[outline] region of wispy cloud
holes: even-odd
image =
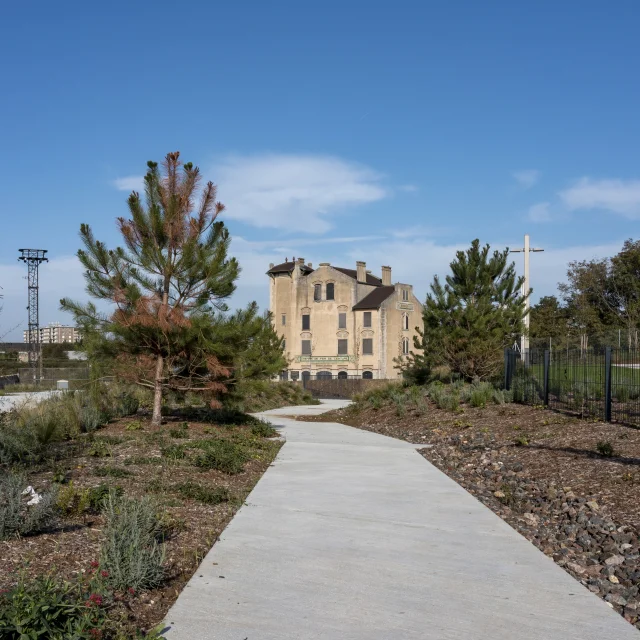
[[[550,207],[550,202],[540,202],[529,207],[528,214],[528,218],[533,222],[539,223],[546,222],[551,220]]]
[[[571,210],[589,210],[598,209],[605,210],[619,214],[631,219],[640,219],[640,180],[627,180],[613,179],[595,180],[587,177],[583,177],[571,186],[559,193],[560,199]]]
[[[219,186],[220,197],[227,207],[226,214],[228,218],[240,220],[255,227],[265,227],[322,234],[334,226],[333,216],[350,208],[378,201],[388,196],[391,192],[382,185],[382,175],[371,168],[335,157],[306,154],[269,154],[265,155],[230,157],[216,164],[211,171],[211,176]]]
[[[533,169],[528,169],[526,170],[521,170],[512,172],[512,176],[516,181],[521,188],[525,189],[529,189],[533,187],[539,180],[540,176],[540,171]]]
[[[135,191],[142,192],[144,189],[144,180],[143,176],[127,176],[125,177],[117,178],[112,183],[115,188],[120,191],[128,191],[126,192]]]

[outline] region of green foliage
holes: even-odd
[[[197,443],[202,452],[194,459],[194,464],[201,469],[215,469],[228,474],[236,474],[241,473],[244,469],[244,464],[249,460],[249,456],[244,447],[226,440],[202,440]]]
[[[178,428],[169,429],[169,433],[172,438],[179,439],[189,438],[188,428],[189,426],[187,422],[183,422]]]
[[[0,476],[0,540],[19,535],[29,535],[38,533],[52,524],[56,518],[56,488],[41,492],[35,496],[31,492],[24,494],[27,487],[26,477],[22,474],[16,473],[5,473]]]
[[[134,475],[131,471],[120,467],[110,466],[99,466],[94,469],[94,475],[101,477],[106,477],[121,478],[130,477]]]
[[[101,483],[95,487],[80,489],[76,488],[72,480],[69,484],[60,489],[57,495],[56,506],[59,512],[66,516],[81,516],[89,513],[94,514],[100,513],[104,505],[105,500],[110,494],[117,498],[123,494],[123,490],[119,485],[112,486],[105,483]]]
[[[0,637],[4,640],[86,640],[102,637],[102,630],[108,627],[108,611],[109,601],[97,584],[77,582],[73,583],[59,580],[50,575],[37,578],[29,583],[23,577],[15,587],[4,593],[0,590]]]
[[[616,455],[616,451],[611,443],[607,441],[601,441],[596,444],[596,449],[599,454],[604,457],[613,457]]]
[[[267,379],[250,379],[244,378],[238,382],[224,399],[225,407],[234,407],[243,412],[257,412],[269,410],[285,406],[308,405],[320,404],[315,398],[299,384],[282,381],[275,382]]]
[[[164,549],[159,543],[161,528],[154,504],[147,498],[137,498],[115,497],[110,493],[105,500],[103,513],[105,518],[104,537],[100,551],[100,568],[108,573],[108,583],[119,591],[131,588],[138,590],[157,587],[162,581],[164,576]]]
[[[260,420],[251,426],[251,432],[254,436],[262,438],[273,438],[279,435],[277,430],[268,422],[264,420]]]
[[[125,426],[125,430],[130,431],[136,431],[141,430],[144,428],[142,422],[139,420],[135,420],[130,422]]]
[[[186,456],[186,454],[184,445],[168,444],[168,445],[161,447],[161,455],[169,460],[174,461],[183,460]]]
[[[517,278],[514,264],[508,262],[508,248],[501,252],[495,251],[490,256],[488,244],[482,249],[477,239],[466,252],[459,251],[451,265],[451,274],[447,276],[445,284],[436,276],[433,282],[423,310],[424,328],[414,346],[421,350],[408,365],[409,369],[420,368],[429,370],[438,365],[446,365],[451,371],[469,381],[474,379],[489,380],[502,368],[504,348],[513,343],[523,330],[524,314],[524,297],[520,292],[522,278]]]
[[[469,404],[473,407],[484,407],[498,397],[494,388],[490,383],[483,382],[472,385],[469,400]]]
[[[528,436],[524,434],[517,436],[514,441],[514,443],[518,446],[528,446],[529,442]]]
[[[192,499],[206,504],[215,505],[220,503],[229,501],[230,497],[227,487],[220,487],[210,488],[194,482],[189,481],[174,485],[173,489],[183,498]]]
[[[615,397],[618,402],[625,403],[629,401],[630,397],[630,392],[628,386],[624,385],[619,385],[615,390]]]
[[[99,313],[92,302],[84,306],[69,300],[61,300],[62,308],[73,313],[87,340],[89,355],[111,360],[112,372],[141,385],[153,380],[156,396],[152,421],[155,426],[160,424],[160,401],[163,393],[170,389],[180,392],[197,390],[213,398],[223,390],[233,362],[223,362],[216,354],[227,347],[218,342],[220,319],[211,311],[226,312],[225,301],[234,291],[239,269],[236,259],[227,259],[230,237],[223,222],[218,219],[224,208],[216,199],[216,188],[210,181],[198,197],[199,169],[188,162],[181,167],[179,152],[166,155],[162,173],[156,162],[149,162],[145,182],[146,204],[137,192],[132,192],[128,200],[130,219],[119,218],[118,223],[125,245],[109,251],[104,243],[97,241],[88,225],[81,225],[80,233],[84,246],[77,254],[84,268],[88,292],[94,298],[115,304],[117,310],[108,316]]]

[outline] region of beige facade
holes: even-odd
[[[270,306],[276,331],[285,339],[285,352],[290,363],[285,377],[295,380],[305,377],[356,377],[394,379],[400,376],[393,360],[414,350],[413,342],[417,327],[422,325],[422,306],[414,294],[412,285],[401,283],[391,284],[391,267],[382,267],[382,278],[377,277],[368,272],[364,262],[358,262],[355,269],[341,268],[323,262],[315,269],[302,259],[271,266],[267,273],[270,279]]]
[[[39,327],[40,337],[40,342],[44,344],[55,343],[73,343],[81,341],[81,335],[77,327],[61,325],[60,323],[52,323],[44,327]],[[25,343],[29,342],[29,331],[23,331],[23,339]]]

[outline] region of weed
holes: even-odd
[[[206,487],[194,482],[189,481],[184,483],[176,484],[173,488],[178,494],[184,498],[192,499],[206,504],[215,505],[220,503],[229,501],[230,496],[227,488],[223,487],[218,487],[212,488]]]
[[[185,450],[185,446],[183,445],[170,444],[165,446],[161,447],[161,455],[171,461],[176,461],[184,459],[186,455]]]
[[[94,469],[94,475],[101,477],[110,476],[108,477],[121,478],[130,477],[134,475],[131,471],[120,467],[110,466],[99,466]]]
[[[606,441],[599,441],[596,446],[596,450],[601,456],[606,457],[612,457],[616,455],[616,453],[613,446],[610,442]]]
[[[228,474],[236,474],[244,471],[244,464],[250,459],[243,447],[226,440],[205,440],[200,442],[198,446],[202,449],[202,453],[195,459],[195,465],[200,468],[205,469],[216,469]]]
[[[154,504],[147,498],[117,498],[110,494],[105,501],[104,514],[105,518],[104,537],[100,552],[100,564],[102,569],[108,572],[108,581],[115,589],[122,590],[130,588],[138,590],[156,587],[162,582],[164,575],[164,549],[158,543],[161,533],[161,528]]]
[[[618,402],[624,403],[628,402],[630,397],[629,388],[625,385],[619,385],[615,390],[615,396]]]
[[[141,430],[145,427],[143,427],[143,423],[139,420],[135,420],[130,422],[126,425],[125,430],[130,431],[136,431]]]
[[[100,514],[105,498],[109,495],[120,496],[123,492],[122,488],[116,485],[112,487],[104,483],[92,488],[77,489],[72,481],[60,490],[57,495],[56,507],[63,515],[70,516],[79,516],[88,513]]]
[[[189,437],[188,430],[189,426],[187,422],[183,422],[178,428],[174,428],[169,430],[169,434],[172,438],[179,439],[185,439]]]
[[[124,462],[125,465],[153,465],[162,464],[162,458],[158,457],[137,456],[128,457]]]
[[[529,440],[527,435],[523,434],[522,434],[515,438],[514,443],[517,446],[528,446],[529,444]]]
[[[262,438],[270,438],[277,437],[279,434],[268,421],[261,420],[257,423],[251,426],[251,432],[254,436]]]
[[[111,457],[112,453],[110,445],[106,441],[102,439],[97,439],[89,444],[87,451],[87,455],[100,458],[105,457]]]

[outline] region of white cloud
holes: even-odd
[[[322,233],[334,226],[332,217],[348,208],[378,201],[388,196],[389,192],[381,183],[382,175],[368,167],[330,156],[282,154],[230,157],[214,166],[211,172],[212,179],[219,185],[219,197],[226,206],[226,216],[257,227],[267,227],[313,233]]]
[[[532,169],[522,170],[512,172],[513,177],[519,185],[521,187],[524,189],[529,189],[535,185],[538,181],[540,177],[540,171]]]
[[[133,191],[144,192],[144,176],[125,176],[127,177],[118,178],[113,181],[113,185],[117,190],[130,192]]]
[[[531,221],[536,222],[546,222],[551,220],[550,209],[550,202],[540,202],[529,207],[528,213],[528,217]]]
[[[604,209],[624,216],[631,219],[640,219],[640,180],[622,180],[616,179],[594,180],[584,176],[572,186],[559,193],[560,198],[570,210]]]

